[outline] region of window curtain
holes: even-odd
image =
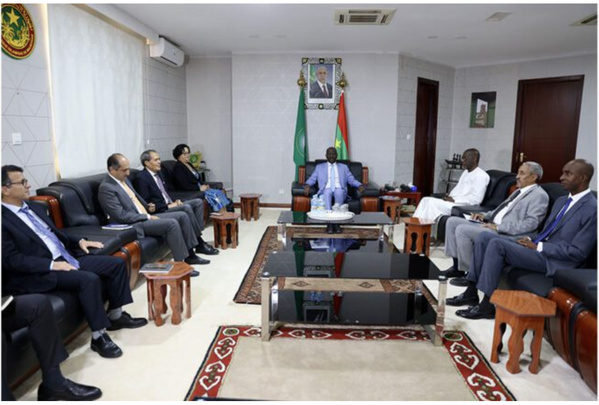
[[[128,157],[134,167],[143,148],[143,64],[145,56],[144,41],[133,36],[72,5],[50,4],[48,8],[52,102],[58,172],[62,178],[82,176],[106,171],[106,159],[111,153],[118,152]]]

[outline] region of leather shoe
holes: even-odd
[[[464,277],[457,277],[452,279],[448,282],[452,285],[460,287],[466,287],[468,284],[468,280]]]
[[[203,259],[195,255],[194,256],[190,256],[185,259],[184,258],[185,263],[192,265],[202,265],[209,264],[211,260]]]
[[[492,305],[490,305],[483,307],[480,305],[476,305],[466,309],[456,311],[456,315],[464,318],[471,319],[495,319],[495,307]]]
[[[465,277],[466,273],[466,272],[455,269],[452,265],[452,267],[446,270],[441,272],[441,274],[445,276],[447,278],[461,277]]]
[[[198,271],[194,270],[192,270],[191,274],[190,272],[190,277],[196,277],[200,275],[200,273]]]
[[[123,311],[121,315],[122,316],[115,320],[110,320],[111,324],[106,330],[113,331],[125,328],[132,329],[142,327],[148,323],[147,319],[143,318],[134,318],[130,316],[127,312]]]
[[[195,249],[195,252],[207,255],[217,255],[219,254],[219,250],[208,244],[204,242],[197,245]]]
[[[111,340],[107,333],[103,333],[99,338],[91,340],[91,349],[96,352],[102,357],[109,358],[115,358],[119,357],[123,354],[121,349]]]
[[[60,400],[73,401],[89,401],[101,398],[102,392],[99,388],[76,383],[66,378],[60,389],[53,389],[40,385],[38,389],[38,401],[56,401]]]
[[[336,234],[342,233],[342,230],[340,225],[334,225],[334,233],[338,233]]]
[[[468,296],[463,295],[466,293],[462,293],[457,296],[450,298],[449,297],[446,301],[446,305],[451,306],[457,306],[476,305],[480,302],[477,295],[468,297]]]
[[[326,231],[326,233],[330,234],[334,233],[334,225],[332,224],[327,224]]]

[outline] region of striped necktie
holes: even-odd
[[[556,227],[564,215],[569,206],[573,199],[569,197],[565,204],[556,217],[549,226],[546,227],[544,231],[533,240],[534,243],[537,244],[547,238]]]
[[[121,183],[125,191],[136,207],[139,213],[144,214],[148,214],[147,210],[145,208],[131,189],[126,183],[127,182],[123,181]]]

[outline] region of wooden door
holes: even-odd
[[[516,172],[522,161],[534,161],[540,163],[544,170],[543,183],[559,181],[563,165],[567,162],[575,158],[584,75],[519,81],[514,141],[512,161],[512,172]]]
[[[415,132],[415,149],[414,151],[413,182],[424,195],[430,195],[434,189],[434,181],[437,121],[439,83],[428,79],[418,78]]]

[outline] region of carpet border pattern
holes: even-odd
[[[465,332],[453,331],[445,331],[443,345],[447,350],[454,365],[476,400],[489,401],[514,401],[515,397],[511,393],[503,384],[484,357],[472,342]],[[251,337],[260,338],[260,327],[252,326],[220,326],[188,391],[184,400],[189,401],[202,400],[206,398],[217,398],[233,356],[235,348],[240,337]],[[396,340],[429,341],[429,337],[423,330],[406,328],[363,328],[357,329],[316,327],[283,327],[276,330],[273,334],[273,338],[311,339],[322,340],[330,339],[339,340]]]

